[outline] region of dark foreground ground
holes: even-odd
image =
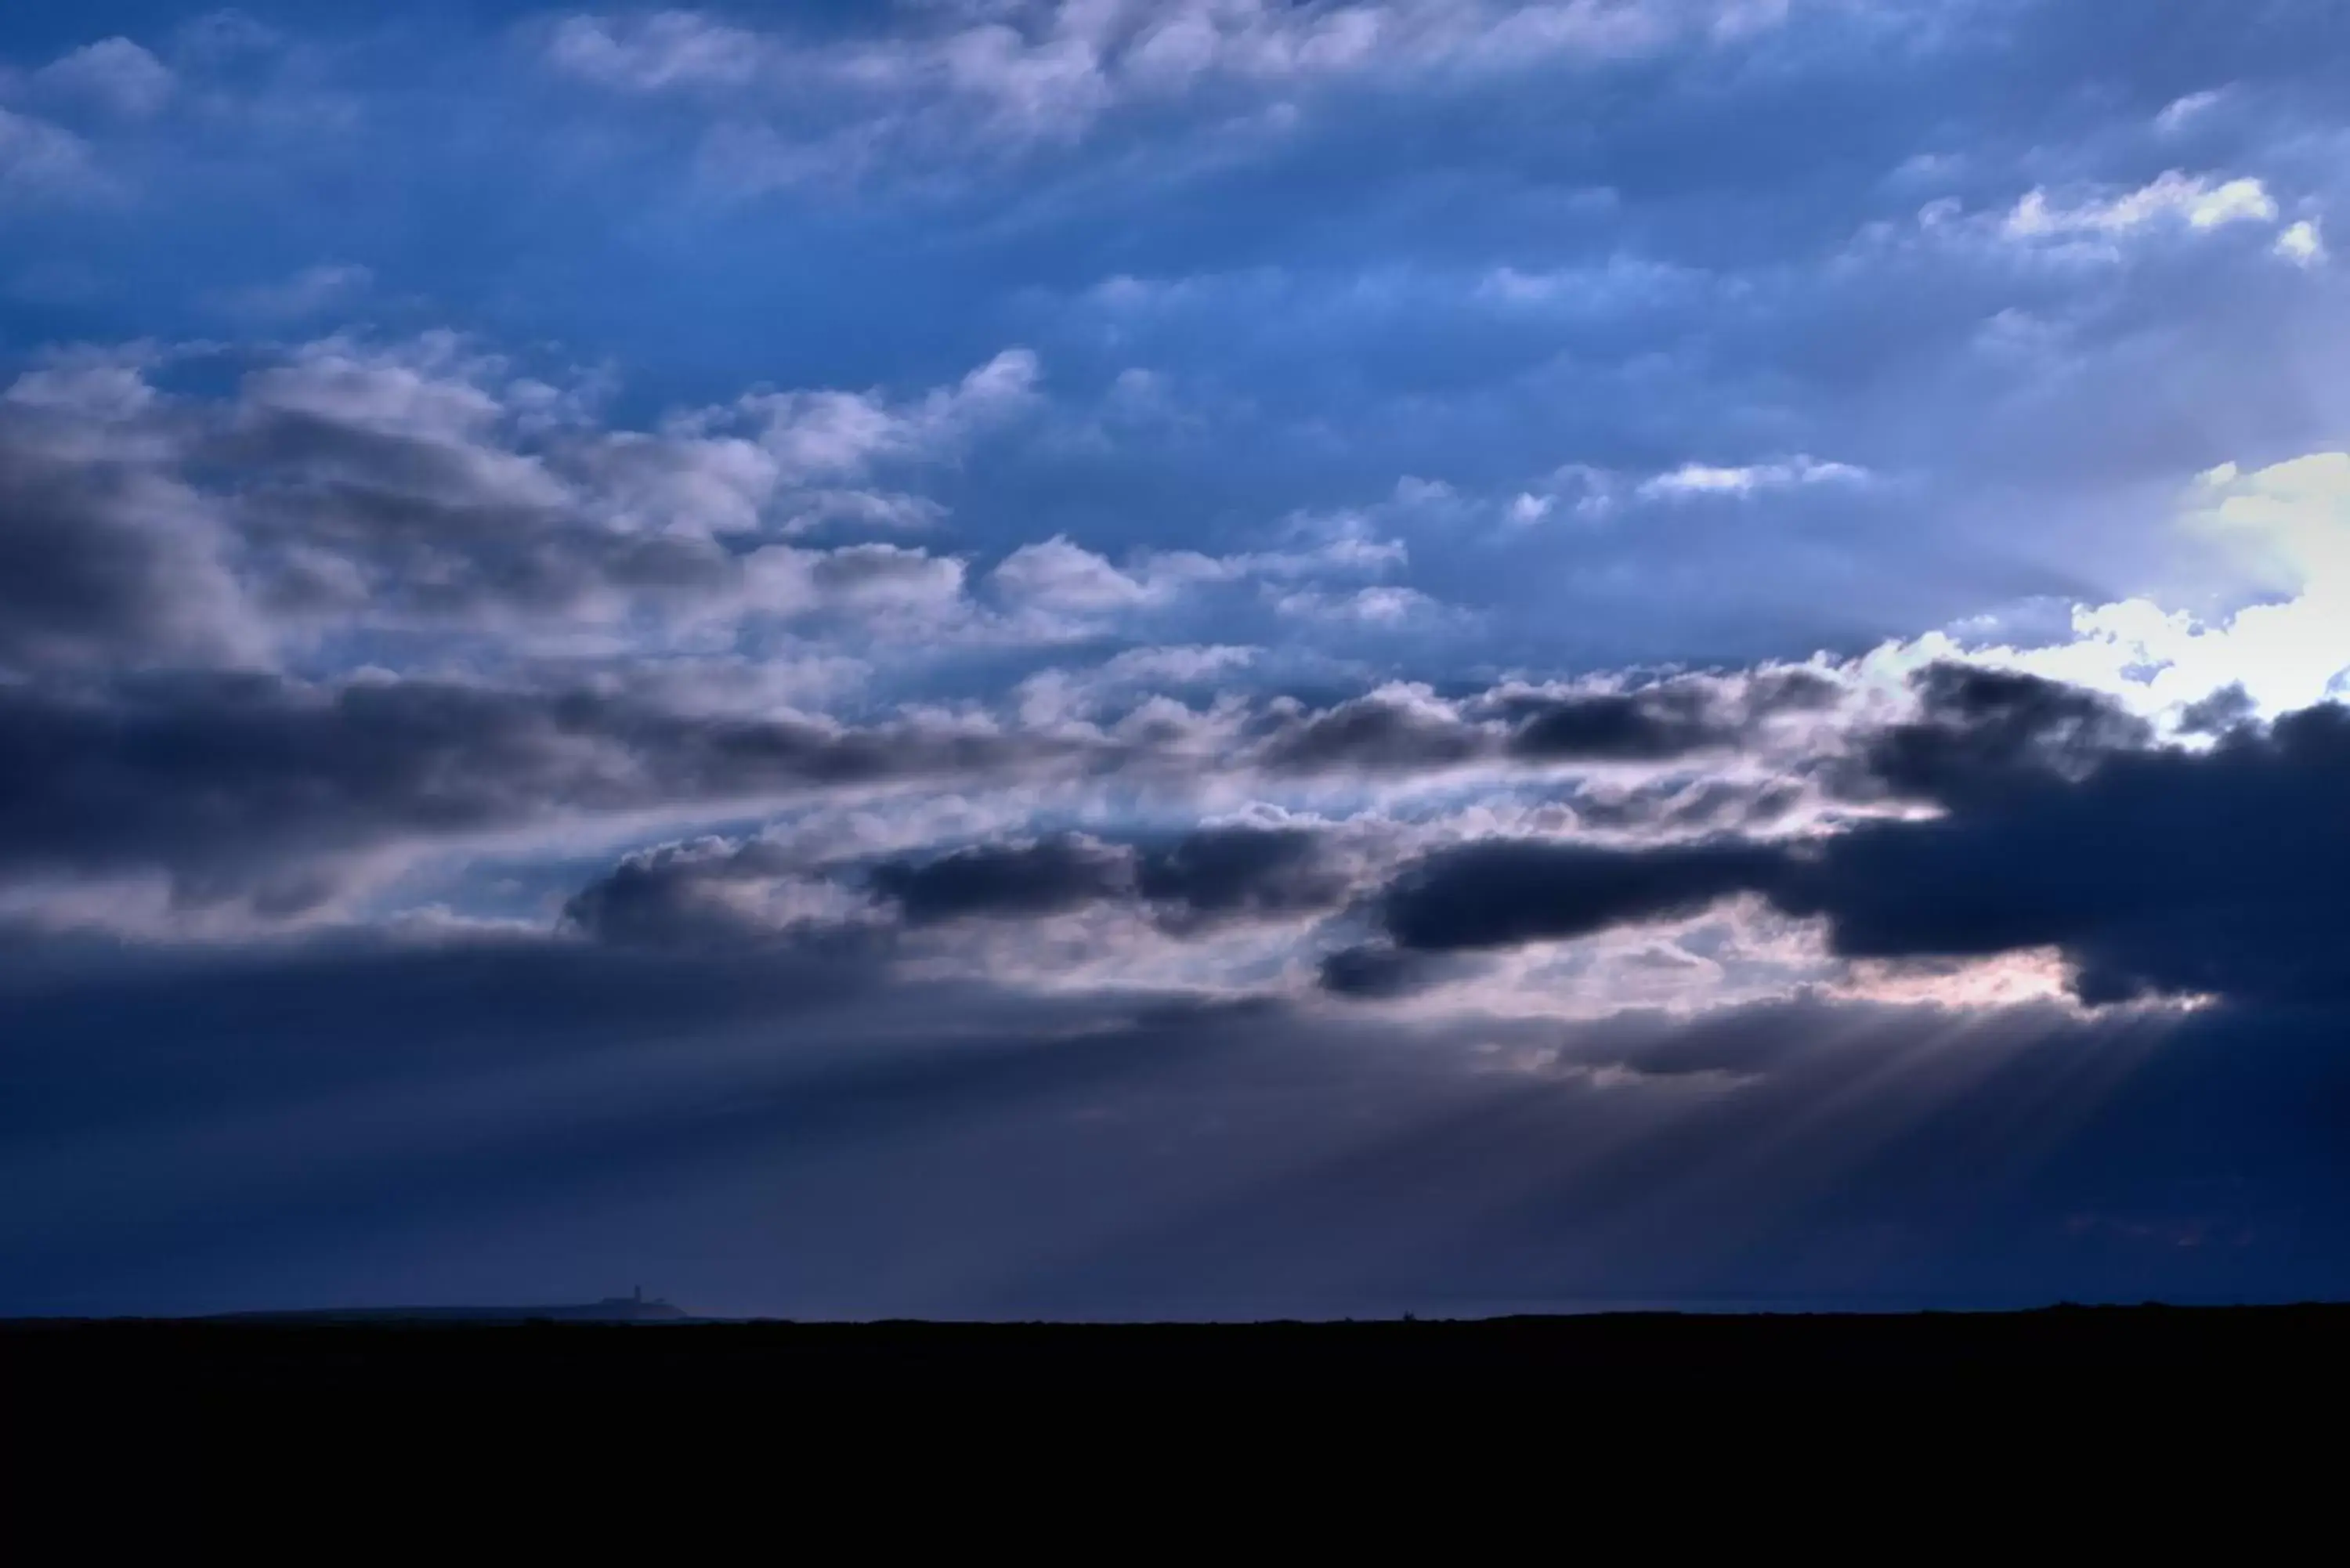
[[[312,1393],[387,1399],[661,1393],[722,1399],[992,1392],[1228,1394],[1443,1390],[1531,1395],[1715,1396],[1795,1391],[1982,1396],[2043,1402],[2127,1390],[2164,1397],[2263,1392],[2299,1400],[2350,1393],[2350,1305],[2232,1309],[2057,1308],[2032,1313],[1890,1315],[1602,1315],[1472,1321],[1180,1325],[681,1324],[186,1321],[22,1322],[0,1325],[0,1398],[128,1409],[213,1397]]]
[[[1211,1326],[210,1321],[0,1324],[0,1563],[103,1562],[102,1535],[160,1529],[182,1542],[247,1542],[265,1526],[303,1542],[307,1562],[412,1530],[436,1544],[544,1554],[558,1525],[600,1558],[620,1549],[618,1521],[635,1520],[640,1555],[675,1556],[686,1538],[851,1542],[863,1552],[1066,1541],[1109,1562],[1196,1533],[1212,1547],[1333,1555],[1337,1541],[1446,1563],[1569,1538],[1646,1555],[1712,1535],[1739,1550],[1843,1532],[1880,1562],[1893,1550],[1986,1534],[1995,1548],[2062,1537],[2104,1549],[2121,1521],[2173,1553],[2196,1549],[2189,1516],[2224,1520],[2225,1561],[2287,1559],[2290,1528],[2266,1551],[2247,1532],[2293,1500],[2326,1508],[2340,1490],[2340,1413],[2350,1386],[2350,1307],[2062,1309],[2005,1315],[1643,1315]],[[66,1517],[74,1550],[16,1551],[25,1502]]]

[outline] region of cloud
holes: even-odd
[[[265,643],[229,565],[228,532],[218,506],[172,473],[153,464],[139,426],[149,407],[149,395],[134,367],[96,360],[28,373],[0,397],[0,670],[164,660],[235,664],[258,659]]]
[[[1245,669],[1255,661],[1262,650],[1253,648],[1227,645],[1133,648],[1112,657],[1100,670],[1105,680],[1152,684],[1193,684],[1214,680]]]
[[[1690,686],[1659,688],[1634,693],[1606,692],[1521,700],[1515,710],[1523,717],[1510,737],[1509,747],[1513,755],[1533,760],[1661,760],[1730,743],[1736,732],[1717,725],[1705,712],[1700,693]]]
[[[1022,545],[1004,558],[990,575],[993,586],[1016,602],[1050,611],[1093,613],[1132,607],[1166,592],[1165,581],[1149,582],[1119,570],[1103,557],[1071,542],[1065,535],[1038,543]]]
[[[1386,585],[1337,593],[1313,588],[1282,595],[1274,606],[1280,614],[1336,625],[1375,628],[1396,628],[1441,618],[1446,607],[1434,597],[1416,588],[1396,585]]]
[[[2101,697],[2022,678],[1940,667],[1920,677],[1925,715],[1881,733],[1862,753],[1879,784],[1933,801],[1940,815],[1866,819],[1814,837],[1762,842],[1725,838],[1629,850],[1502,838],[1437,852],[1398,876],[1378,902],[1380,925],[1405,950],[1442,952],[1574,940],[1619,926],[1681,918],[1737,895],[1760,896],[1792,916],[1824,919],[1833,952],[1852,959],[1951,959],[2054,949],[2071,965],[2073,990],[2089,1003],[2204,994],[2252,1002],[2337,998],[2343,987],[2333,956],[2346,934],[2335,889],[2350,866],[2350,849],[2329,803],[2350,780],[2350,711],[2332,704],[2285,715],[2267,728],[2238,723],[2206,752],[2151,744],[2147,729]]]
[[[2171,242],[2192,241],[2220,258],[2236,254],[2218,237],[2239,229],[2278,233],[2283,209],[2266,175],[2193,174],[2172,168],[2142,185],[2095,180],[2034,185],[2010,204],[1974,205],[1968,197],[1942,194],[1924,203],[1908,223],[1876,218],[1863,224],[1836,264],[1845,276],[1856,277],[1890,267],[1967,263],[2002,286],[1981,297],[1993,314],[2004,308],[2012,325],[2021,325],[2024,299],[2049,301],[2086,286],[2088,275],[2117,266],[2154,266],[2153,279],[2165,276],[2160,260],[2177,265],[2188,254]],[[2075,300],[2063,314],[2085,326],[2086,302]]]
[[[2197,615],[2146,597],[2071,608],[2064,634],[2040,646],[2018,647],[1936,636],[1887,650],[1884,662],[1921,666],[1945,657],[2012,669],[2105,693],[2144,717],[2160,718],[2230,687],[2241,687],[2265,717],[2302,709],[2339,694],[2350,662],[2350,453],[2318,452],[2248,472],[2228,463],[2198,477],[2184,495],[2179,535],[2198,551],[2192,568],[2192,592],[2220,608]]]
[[[850,544],[809,550],[782,542],[816,528],[926,526],[943,514],[938,504],[874,485],[873,475],[953,462],[968,441],[1028,405],[1035,377],[1034,356],[1007,351],[951,385],[908,400],[836,391],[766,392],[673,417],[654,431],[604,428],[595,417],[593,381],[558,389],[443,333],[388,346],[334,337],[265,358],[223,398],[170,395],[151,378],[175,370],[171,356],[80,354],[25,373],[0,400],[0,547],[22,552],[22,606],[0,626],[0,666],[30,660],[135,665],[165,651],[192,663],[265,663],[339,629],[411,637],[469,631],[509,649],[578,647],[629,628],[706,643],[753,618],[968,621],[961,560],[894,545]],[[340,272],[296,279],[300,297],[240,297],[238,308],[311,309],[357,280]]]
[[[1383,892],[1378,911],[1381,927],[1404,949],[1435,953],[1492,949],[1585,937],[1620,925],[1690,914],[1733,894],[1772,885],[1781,873],[1784,858],[1777,850],[1730,841],[1625,852],[1578,845],[1497,841],[1467,845],[1440,853],[1409,868]]]
[[[1154,687],[1256,666],[1232,645],[1139,649],[1105,660],[1096,679],[1042,674],[1016,689],[1016,718],[986,702],[907,707],[852,722],[783,710],[723,642],[669,670],[632,670],[656,606],[689,624],[919,628],[1017,645],[1017,628],[969,599],[962,561],[895,545],[727,545],[718,524],[647,526],[651,481],[675,482],[683,456],[758,450],[748,439],[683,428],[614,434],[449,339],[371,356],[337,340],[253,373],[224,411],[157,392],[136,360],[63,359],[20,379],[5,407],[26,456],[8,524],[37,572],[79,571],[93,585],[78,601],[60,577],[6,621],[14,660],[35,680],[9,694],[13,744],[57,762],[17,794],[21,833],[0,850],[36,904],[72,882],[159,877],[171,907],[307,920],[435,846],[578,824],[608,843],[629,823],[691,825],[818,794],[887,790],[1127,789],[1141,812],[1380,796],[1383,813],[1447,798],[1455,840],[1523,832],[1534,799],[1556,814],[1540,831],[1589,835],[1604,904],[1616,854],[1688,853],[1721,833],[1845,834],[1852,813],[1986,807],[2051,777],[2076,784],[2168,733],[2209,735],[2275,709],[2276,683],[2254,679],[2225,714],[2204,701],[2234,685],[2096,640],[2120,607],[2084,615],[2082,637],[2039,649],[1958,650],[1948,638],[1888,647],[1852,663],[1498,684],[1461,696],[1403,681],[1319,704],[1226,692],[1197,709]],[[1268,857],[1245,877],[1198,839],[1180,853],[1107,816],[1071,841],[1032,796],[977,844],[938,845],[862,883],[915,925],[945,922],[956,876],[1057,887],[1037,908],[1126,907],[1167,935],[1337,909],[1364,887],[1365,863],[1333,864],[1323,838],[1244,838],[1225,853]],[[1314,524],[1265,551],[1141,553],[1121,567],[1061,536],[1005,558],[989,589],[1024,615],[1046,609],[1115,631],[1181,594],[1388,566],[1404,557],[1359,527]],[[2262,614],[2320,626],[2333,552],[2324,462],[2200,485],[2199,524],[2236,548],[2254,581],[2303,590],[2186,639],[2249,635]],[[273,642],[321,603],[367,607],[378,624],[480,628],[485,676],[389,670],[317,680],[266,674]],[[1794,911],[1795,894],[1733,857],[1721,882],[1684,867],[1627,906],[1661,919],[1747,890]],[[829,871],[797,888],[791,878],[696,876],[748,929],[802,919],[795,898],[831,898]],[[539,629],[620,592],[607,648],[544,663],[526,656]],[[248,487],[206,496],[175,475],[234,453]],[[201,558],[169,556],[209,537],[217,597],[203,617]],[[1222,865],[1242,892],[1180,891]],[[2111,682],[2088,690],[2062,678],[2111,659]],[[168,525],[120,502],[152,493]],[[962,400],[969,379],[915,408]]]
[[[1277,919],[1334,908],[1352,890],[1353,873],[1328,834],[1300,828],[1228,826],[1201,828],[1167,843],[1147,847],[1139,859],[1136,886],[1140,895],[1159,907],[1162,920],[1185,928],[1231,919]]]
[[[1747,496],[1764,490],[1825,484],[1849,485],[1866,483],[1871,477],[1866,470],[1850,464],[1798,456],[1785,461],[1736,467],[1719,467],[1690,463],[1646,481],[1638,487],[1638,493],[1648,499],[1676,499],[1702,496]]]
[[[169,101],[176,86],[174,73],[150,51],[126,37],[113,36],[77,48],[38,70],[33,78],[40,87],[57,94],[93,103],[109,113],[129,118],[144,118],[159,112]]]
[[[1491,739],[1422,688],[1395,687],[1316,712],[1295,711],[1262,748],[1262,764],[1276,772],[1313,773],[1332,770],[1374,773],[1390,770],[1419,771],[1446,768],[1487,755]]]
[[[1277,614],[1337,622],[1392,624],[1433,609],[1435,602],[1415,590],[1389,585],[1340,591],[1321,585],[1332,580],[1382,576],[1405,565],[1409,553],[1400,542],[1372,537],[1353,520],[1292,520],[1280,547],[1212,556],[1192,549],[1140,551],[1122,566],[1062,535],[1014,548],[987,576],[988,588],[1012,618],[1011,630],[1041,641],[1073,639],[1094,634],[1118,620],[1170,611],[1220,591],[1252,589]]]
[[[700,12],[672,10],[632,16],[568,16],[544,32],[544,62],[557,75],[610,93],[699,99],[718,115],[705,157],[733,183],[754,189],[840,176],[882,161],[962,163],[986,153],[1072,147],[1122,116],[1275,99],[1293,116],[1299,96],[1357,85],[1388,88],[1515,76],[1549,64],[1598,64],[1647,57],[1677,45],[1727,47],[1776,30],[1792,9],[1783,0],[1565,0],[1529,5],[1462,0],[1378,0],[1295,7],[1260,0],[1192,0],[1154,8],[1057,0],[975,11],[947,10],[889,32],[812,35],[748,29]]]
[[[2276,255],[2305,269],[2322,266],[2328,261],[2330,254],[2324,242],[2320,225],[2315,220],[2300,220],[2280,232],[2274,246]]]
[[[37,119],[0,107],[0,199],[88,193],[100,188],[103,182],[91,146],[75,134]]]
[[[2168,103],[2155,118],[2158,130],[2167,134],[2178,133],[2203,118],[2227,99],[2229,93],[2225,88],[2200,90],[2184,95]]]
[[[997,123],[1033,129],[1095,117],[1128,100],[1173,98],[1223,81],[1281,86],[1350,77],[1428,75],[1456,67],[1503,72],[1552,57],[1637,55],[1693,35],[1727,40],[1765,29],[1784,18],[1786,5],[1749,0],[1570,0],[1563,4],[1481,4],[1474,0],[1409,0],[1295,7],[1243,0],[1237,4],[1189,1],[1156,9],[1055,3],[1000,6],[991,15],[944,14],[941,26],[888,37],[853,36],[823,43],[740,28],[697,12],[670,11],[628,18],[565,17],[547,36],[546,61],[556,70],[605,88],[632,93],[716,91],[791,84],[889,98],[972,99]]]
[[[1386,1002],[1408,997],[1474,971],[1454,956],[1399,948],[1382,943],[1366,943],[1326,953],[1316,965],[1316,981],[1323,991],[1334,995],[1361,1002]]]
[[[563,925],[599,943],[624,949],[664,948],[685,951],[753,941],[768,950],[796,941],[810,957],[827,951],[847,958],[870,947],[858,940],[871,922],[864,898],[813,877],[779,846],[762,841],[741,843],[708,837],[629,855],[609,872],[572,895],[564,906]]]
[[[564,908],[567,925],[598,940],[636,946],[689,945],[710,940],[852,944],[869,955],[889,952],[899,937],[961,921],[1037,922],[1107,908],[1144,914],[1163,937],[1202,940],[1235,926],[1314,917],[1341,906],[1359,885],[1363,862],[1334,833],[1315,828],[1222,826],[1114,842],[1083,833],[1021,836],[866,859],[827,858],[813,843],[789,846],[774,837],[732,842],[711,837],[639,852],[573,896]],[[972,971],[1004,981],[1004,971],[982,962]]]
[[[316,688],[263,676],[179,676],[136,680],[80,697],[0,687],[0,754],[8,763],[0,791],[0,864],[19,877],[165,872],[178,905],[250,900],[258,914],[296,915],[334,897],[350,859],[366,852],[592,815],[643,813],[1013,768],[1066,753],[1066,745],[921,718],[855,729],[816,719],[685,715],[583,691],[519,691],[423,680],[359,680]]]
[[[2084,234],[2124,234],[2166,221],[2181,223],[2193,231],[2207,231],[2240,223],[2274,223],[2279,208],[2262,180],[2249,176],[2224,180],[2169,170],[2142,188],[2108,196],[2088,197],[2071,206],[2057,204],[2044,189],[2035,189],[2023,196],[2005,220],[2005,234],[2014,240],[2036,240]]]
[[[2257,1001],[2337,998],[2344,990],[2334,954],[2345,936],[2336,889],[2350,853],[2327,804],[2350,778],[2350,711],[2328,705],[2282,717],[2268,732],[2232,731],[2206,754],[2164,750],[2126,752],[2107,758],[2077,782],[2053,771],[2024,774],[1991,795],[1971,791],[1946,816],[1924,823],[1869,823],[1829,842],[1780,898],[1792,913],[1825,915],[1837,951],[1860,956],[1974,954],[2054,946],[2074,965],[2074,989],[2090,1002],[2196,993]]]
[[[1530,684],[1506,681],[1467,701],[1444,701],[1426,687],[1398,683],[1315,711],[1276,701],[1266,709],[1271,730],[1259,745],[1258,764],[1275,773],[1421,773],[1503,759],[1531,765],[1657,763],[1756,744],[1779,720],[1831,711],[1845,690],[1827,674],[1784,666],[1732,676],[1694,675]]]
[[[1132,885],[1131,857],[1079,836],[1028,843],[982,846],[957,850],[926,862],[884,864],[872,872],[874,888],[897,903],[908,922],[918,925],[975,915],[1031,918],[1059,913],[1117,896]]]
[[[1041,373],[1037,356],[1025,349],[1007,349],[967,374],[955,387],[936,389],[910,404],[894,407],[879,394],[830,391],[751,394],[740,400],[739,410],[757,422],[757,441],[794,480],[858,477],[883,461],[932,458],[949,453],[973,433],[1033,404]]]
[[[559,71],[601,86],[637,93],[678,88],[743,86],[753,80],[759,69],[762,41],[757,36],[691,12],[664,11],[625,23],[588,16],[565,17],[556,27],[546,47],[548,63]]]
[[[2126,712],[2111,698],[2024,674],[1938,662],[1912,679],[1921,702],[1918,717],[1886,729],[1866,742],[1862,764],[1872,782],[1894,791],[1955,805],[1991,797],[2017,784],[2053,776],[2077,781],[2118,754],[2146,749],[2155,738],[2152,725]]]

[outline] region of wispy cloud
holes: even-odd
[[[2125,234],[2163,221],[2181,223],[2192,230],[2206,231],[2241,223],[2274,223],[2279,207],[2261,180],[2254,178],[2217,179],[2170,171],[2140,189],[2106,196],[2086,196],[2070,204],[2059,202],[2043,189],[2028,192],[2006,217],[2004,228],[2010,237],[2027,240],[2088,234]]]
[[[1709,496],[1744,496],[1769,490],[1819,485],[1863,485],[1873,478],[1867,470],[1852,464],[1798,455],[1785,460],[1738,466],[1718,466],[1692,462],[1641,482],[1638,493],[1648,499],[1679,499]]]

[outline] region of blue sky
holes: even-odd
[[[2114,7],[2075,0],[908,0],[649,11],[484,5],[18,7],[0,30],[0,980],[30,1023],[1,1047],[0,1310],[113,1311],[598,1293],[640,1278],[710,1311],[813,1313],[1398,1311],[1418,1300],[2243,1298],[2343,1289],[2334,1023],[2350,618],[2350,310],[2340,265],[2350,18],[2316,0]]]

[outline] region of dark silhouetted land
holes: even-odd
[[[213,1394],[310,1391],[442,1398],[523,1393],[592,1395],[655,1391],[726,1397],[1000,1389],[1209,1391],[1461,1389],[1521,1394],[1827,1389],[2008,1394],[2040,1400],[2076,1388],[2131,1386],[2145,1391],[2314,1393],[2341,1386],[2350,1367],[2350,1306],[2222,1309],[2064,1307],[2018,1314],[1738,1315],[1618,1314],[1455,1321],[1131,1325],[730,1323],[455,1322],[443,1317],[267,1316],[198,1321],[21,1321],[0,1327],[0,1393],[120,1404]]]

